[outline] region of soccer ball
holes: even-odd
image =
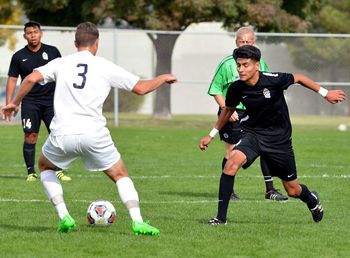
[[[115,220],[116,216],[116,211],[112,203],[106,200],[99,200],[92,202],[89,206],[87,210],[87,217],[89,224],[94,225],[102,225],[100,226],[112,224]]]
[[[346,124],[339,124],[338,129],[338,130],[344,132],[348,130],[346,129],[348,129]]]

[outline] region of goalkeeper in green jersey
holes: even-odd
[[[237,69],[237,65],[232,55],[229,55],[220,62],[217,68],[213,79],[210,85],[208,92],[209,95],[213,96],[219,107],[218,115],[220,115],[221,109],[225,107],[225,100],[227,91],[232,82],[240,78],[239,77]],[[219,131],[220,139],[225,142],[225,156],[222,161],[222,171],[224,168],[227,160],[232,150],[241,137],[240,119],[245,109],[245,108],[241,102],[237,107],[229,122]],[[261,157],[260,163],[266,187],[265,198],[269,200],[284,201],[288,199],[288,196],[283,195],[274,188],[272,176],[270,174],[267,166]],[[252,27],[242,27],[236,31],[236,46],[240,47],[244,45],[255,45],[255,34]],[[260,61],[260,70],[268,72],[270,70],[262,58]],[[233,200],[240,200],[233,188],[233,192],[231,198]]]

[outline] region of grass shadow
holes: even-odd
[[[202,197],[211,198],[217,198],[217,193],[210,192],[196,192],[172,191],[164,191],[160,192],[157,192],[161,195],[181,196],[184,197],[193,197],[204,198]]]
[[[51,227],[39,226],[35,225],[31,226],[24,226],[9,224],[0,224],[0,228],[3,229],[5,229],[11,231],[16,231],[16,230],[24,232],[41,232],[51,231],[55,230]]]

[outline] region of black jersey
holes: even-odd
[[[22,81],[27,75],[33,72],[35,68],[42,66],[46,64],[50,61],[58,57],[62,57],[59,51],[56,47],[41,43],[41,48],[36,52],[32,51],[26,46],[15,53],[12,57],[9,69],[8,76],[18,78],[19,75]],[[43,99],[47,98],[52,100],[54,94],[55,86],[55,81],[44,86],[39,84],[35,84],[31,91],[25,96],[24,100],[29,100],[38,98]]]
[[[248,86],[245,82],[238,80],[232,83],[228,90],[226,98],[226,106],[232,107],[236,107],[240,101],[242,102],[246,108],[245,112],[240,121],[242,129],[253,133],[257,135],[261,141],[268,143],[282,144],[289,140],[292,132],[288,108],[284,96],[284,92],[290,85],[294,84],[294,75],[287,73],[275,73],[259,72],[259,79],[255,86]]]

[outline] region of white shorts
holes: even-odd
[[[68,169],[73,161],[79,157],[81,158],[86,169],[90,171],[103,171],[108,169],[118,162],[121,156],[114,144],[108,129],[104,128],[96,132],[92,132],[84,134],[55,136],[50,134],[42,148],[43,155],[52,163],[56,166],[62,169]]]

